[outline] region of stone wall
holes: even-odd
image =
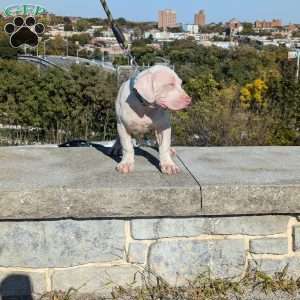
[[[81,292],[108,294],[114,285],[131,284],[136,273],[149,268],[172,284],[181,284],[201,273],[209,271],[216,277],[242,277],[250,266],[270,273],[281,270],[288,264],[290,274],[298,277],[300,273],[300,223],[297,218],[300,213],[300,147],[244,147],[212,148],[178,147],[175,160],[182,172],[176,176],[165,176],[159,172],[158,152],[151,148],[136,148],[136,164],[134,173],[124,176],[115,171],[117,162],[109,156],[106,148],[99,145],[92,148],[79,148],[67,149],[51,147],[4,147],[0,149],[0,295],[26,294],[32,292],[38,294],[53,290],[67,290],[73,286]]]
[[[14,275],[30,279],[34,293],[39,294],[53,290],[67,290],[71,287],[80,288],[80,293],[93,292],[108,294],[113,286],[119,284],[124,285],[132,283],[135,273],[148,267],[172,284],[180,284],[208,270],[216,277],[239,277],[244,275],[249,265],[270,273],[281,270],[289,264],[289,274],[296,276],[300,271],[300,223],[295,216],[284,216],[266,215],[260,216],[211,217],[180,218],[132,219],[66,220],[42,221],[0,221],[0,282]],[[2,294],[20,293],[25,289],[15,287],[23,282],[16,282],[14,288],[10,290],[2,284],[0,290]]]

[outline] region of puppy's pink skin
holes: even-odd
[[[173,175],[178,174],[179,169],[171,158],[176,152],[171,147],[171,128],[169,114],[166,109],[173,111],[183,109],[191,104],[191,99],[182,88],[182,82],[174,71],[165,66],[155,66],[139,74],[135,87],[142,96],[149,102],[149,106],[144,105],[131,93],[129,81],[125,82],[120,89],[116,103],[116,109],[119,137],[122,147],[123,157],[117,169],[120,173],[127,174],[133,171],[134,167],[134,150],[131,138],[133,134],[145,133],[151,130],[155,130],[159,147],[160,165],[162,173],[169,175]]]
[[[138,92],[151,104],[155,103],[159,105],[164,108],[167,108],[173,111],[181,110],[185,108],[191,104],[191,99],[183,89],[181,80],[174,71],[166,67],[161,66],[157,66],[150,69],[142,73],[138,78],[135,86]]]

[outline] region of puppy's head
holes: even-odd
[[[156,66],[142,73],[138,78],[135,87],[140,95],[150,103],[148,104],[156,104],[164,108],[169,109],[173,111],[177,111],[185,108],[191,104],[191,99],[183,89],[182,86],[182,82],[176,74],[176,73],[167,67],[163,66]]]

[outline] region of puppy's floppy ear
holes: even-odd
[[[174,78],[175,84],[179,84],[181,86],[182,85],[182,81],[174,71],[175,77]]]
[[[155,101],[155,93],[154,88],[153,75],[150,71],[146,71],[145,73],[138,77],[136,82],[135,87],[139,94],[146,100],[150,103],[154,103]]]

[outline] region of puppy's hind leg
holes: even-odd
[[[122,155],[122,147],[119,136],[118,136],[112,148],[111,149],[109,154],[113,157],[118,157]]]

